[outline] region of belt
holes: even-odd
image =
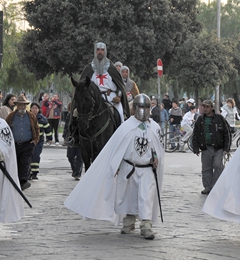
[[[129,161],[124,159],[124,161],[133,166],[132,170],[130,171],[126,178],[129,179],[134,172],[135,171],[135,167],[142,168],[152,167],[152,164],[148,164],[144,165],[135,164]]]
[[[15,144],[20,145],[28,143],[29,143],[33,140],[30,139],[30,140],[23,142],[15,142]]]

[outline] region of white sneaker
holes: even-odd
[[[58,146],[59,146],[59,142],[55,142],[55,145]]]
[[[180,142],[180,146],[184,146],[185,142],[181,140]]]

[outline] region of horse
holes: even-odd
[[[71,78],[72,83],[75,88],[75,92],[73,102],[73,109],[77,107],[77,113],[78,131],[79,139],[81,150],[82,157],[85,167],[85,172],[89,168],[91,164],[100,152],[109,139],[120,124],[120,117],[118,111],[111,105],[103,99],[102,94],[98,86],[87,76],[85,80],[78,82]]]

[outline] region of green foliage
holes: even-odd
[[[8,5],[3,1],[4,20],[3,29],[3,65],[0,71],[0,89],[7,93],[12,91],[17,94],[23,90],[26,92],[36,93],[43,83],[42,81],[36,81],[34,74],[27,71],[26,67],[22,66],[19,62],[17,51],[17,43],[21,40],[22,34],[21,30],[17,29],[16,23],[22,19],[19,15],[21,10],[19,5],[15,3],[9,3]]]
[[[214,35],[203,35],[199,37],[193,37],[189,39],[179,48],[177,53],[178,67],[178,76],[183,80],[189,85],[195,87],[214,87],[226,81],[228,76],[234,75],[236,72],[231,61],[231,48],[218,41]]]
[[[54,73],[62,72],[66,74],[80,73],[86,64],[92,60],[93,56],[93,44],[97,41],[102,41],[106,43],[108,51],[108,57],[115,62],[119,60],[128,65],[134,74],[144,79],[150,78],[156,65],[156,61],[160,56],[167,67],[177,46],[186,40],[189,34],[200,31],[200,25],[196,20],[197,11],[196,6],[197,0],[154,0],[150,1],[142,0],[135,1],[123,0],[115,1],[84,0],[80,1],[72,0],[37,0],[26,2],[25,6],[26,18],[31,27],[23,37],[19,49],[19,56],[22,63],[39,78],[43,78],[47,75]]]
[[[222,3],[221,8],[221,38],[235,37],[236,35],[240,33],[240,1],[238,0],[228,0],[227,4],[223,5]],[[217,23],[217,0],[213,1],[210,1],[212,2],[208,5],[205,3],[200,3],[198,11],[199,9],[198,21],[202,23],[205,30],[209,33],[214,32],[216,33]]]

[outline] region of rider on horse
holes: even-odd
[[[117,69],[111,61],[106,57],[107,53],[106,45],[101,42],[95,44],[94,54],[94,58],[92,62],[85,67],[81,75],[80,80],[85,80],[87,76],[99,87],[103,97],[106,101],[112,104],[118,111],[120,115],[121,121],[122,122],[130,116],[129,107],[125,87],[122,80],[121,76]]]

